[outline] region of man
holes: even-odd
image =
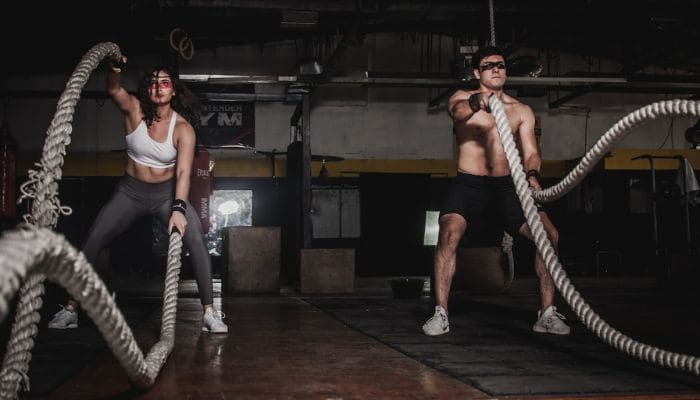
[[[454,123],[453,130],[459,147],[458,174],[451,186],[439,220],[440,227],[438,243],[434,259],[436,305],[434,315],[422,326],[425,335],[436,336],[449,332],[448,301],[451,283],[455,272],[457,247],[468,226],[490,206],[495,208],[496,217],[506,231],[513,236],[517,233],[533,239],[525,218],[510,174],[510,170],[494,118],[491,114],[488,103],[490,96],[497,96],[503,104],[513,135],[520,144],[524,166],[530,186],[538,190],[542,189],[538,180],[541,161],[534,132],[535,120],[532,108],[504,93],[503,88],[506,81],[506,62],[501,50],[495,47],[483,47],[472,58],[473,75],[479,80],[479,89],[474,91],[457,90],[448,101],[448,112]],[[566,335],[571,331],[553,304],[555,289],[553,281],[538,253],[534,262],[539,281],[541,308],[533,328],[536,332]],[[553,247],[557,247],[558,233],[545,213],[540,210],[540,216]]]

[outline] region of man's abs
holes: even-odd
[[[456,132],[457,145],[459,146],[458,167],[458,171],[464,173],[481,176],[505,176],[510,175],[510,171],[500,138],[497,132],[493,132],[481,133],[476,130],[463,127]]]

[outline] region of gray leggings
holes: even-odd
[[[175,183],[174,179],[160,183],[148,183],[140,181],[128,175],[124,175],[118,184],[116,190],[106,205],[102,208],[92,226],[82,247],[84,253],[88,261],[93,264],[101,250],[111,243],[113,239],[127,230],[135,220],[147,215],[156,215],[167,226],[170,217]],[[204,241],[201,224],[189,201],[186,213],[187,225],[183,239],[185,245],[189,250],[202,304],[207,305],[213,303],[213,294],[211,258],[207,251]]]

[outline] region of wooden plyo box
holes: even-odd
[[[231,227],[226,229],[225,237],[227,241],[227,291],[231,293],[279,293],[280,287],[280,260],[281,246],[280,227],[256,227],[242,226],[240,227]]]
[[[508,260],[501,247],[475,247],[471,248],[458,248],[455,273],[452,283],[452,289],[456,291],[481,292],[498,292],[506,288],[510,276],[508,276],[510,267]]]
[[[338,249],[301,249],[301,293],[352,293],[354,289],[355,259],[355,249],[345,248]]]

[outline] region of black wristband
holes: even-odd
[[[526,174],[526,178],[535,177],[538,181],[539,183],[540,179],[540,176],[539,171],[532,169],[534,170],[529,170]]]
[[[119,60],[114,60],[110,58],[108,58],[109,66],[112,68],[117,68],[123,71],[126,66],[126,62],[125,64],[121,59]]]
[[[532,186],[528,178],[535,177],[538,183],[540,182],[540,176],[539,171],[532,169],[534,170],[529,170],[526,175],[526,179],[528,182],[528,184],[531,188]]]
[[[173,214],[175,212],[179,212],[184,215],[186,216],[186,210],[181,207],[177,206],[173,206],[172,210]]]
[[[173,202],[172,207],[172,212],[176,212],[176,211],[181,213],[186,216],[187,203],[183,200],[179,199],[175,199]]]
[[[468,101],[470,108],[474,113],[478,112],[481,108],[480,99],[480,93],[474,93],[469,97]]]

